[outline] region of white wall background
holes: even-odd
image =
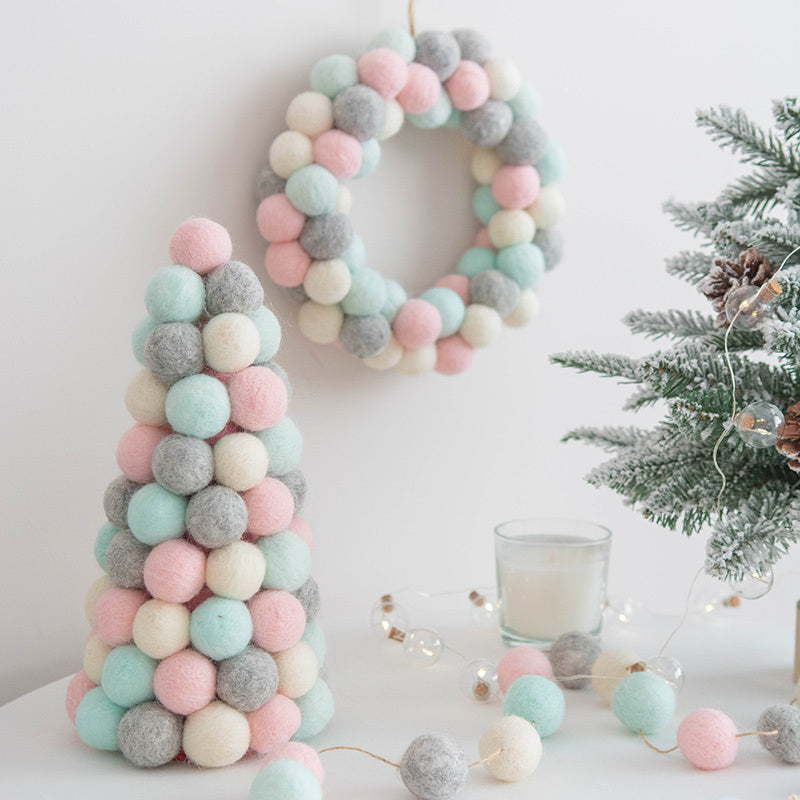
[[[799,10],[796,0],[644,3],[418,0],[419,29],[476,27],[491,37],[496,53],[513,59],[544,97],[543,123],[569,152],[567,250],[565,262],[542,283],[542,314],[532,327],[509,331],[460,378],[373,373],[337,350],[309,345],[295,327],[295,308],[267,286],[269,301],[285,324],[281,361],[296,383],[291,412],[307,439],[303,465],[311,488],[306,512],[318,538],[315,573],[324,590],[328,625],[361,618],[377,594],[411,584],[433,591],[492,581],[492,525],[514,516],[570,514],[605,522],[616,532],[610,590],[670,611],[681,608],[689,581],[702,561],[703,544],[654,527],[623,507],[618,496],[586,487],[581,478],[600,457],[582,446],[559,444],[561,434],[575,424],[623,422],[624,390],[598,378],[574,375],[548,365],[547,354],[570,347],[644,352],[650,345],[632,340],[618,321],[632,307],[702,306],[694,291],[664,274],[662,258],[692,244],[660,214],[664,199],[708,200],[739,171],[734,158],[720,153],[693,125],[694,108],[723,103],[740,106],[766,121],[771,99],[797,92]],[[143,290],[154,269],[166,263],[170,232],[188,215],[208,215],[230,228],[238,257],[260,270],[264,247],[254,223],[253,178],[293,96],[307,87],[309,69],[318,58],[336,52],[358,54],[378,28],[405,24],[405,0],[359,0],[272,2],[194,0],[62,3],[37,1],[7,5],[0,37],[0,168],[2,423],[0,703],[79,668],[84,636],[83,595],[99,572],[91,553],[105,486],[116,475],[115,444],[130,422],[122,401],[123,388],[137,367],[129,348],[130,332],[143,314]],[[355,188],[354,223],[367,244],[371,265],[417,292],[448,270],[473,236],[467,151],[451,134],[408,131],[387,145],[379,171]],[[796,557],[779,566],[778,576],[796,569]]]

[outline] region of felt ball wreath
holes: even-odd
[[[538,308],[535,290],[544,273],[559,262],[563,241],[557,227],[564,214],[564,198],[556,185],[563,175],[566,161],[559,145],[550,141],[537,119],[540,98],[509,60],[491,57],[488,39],[477,31],[423,32],[415,36],[394,28],[375,35],[364,56],[330,55],[317,62],[310,72],[311,89],[292,99],[286,114],[287,129],[270,144],[269,161],[258,174],[258,228],[269,244],[264,262],[269,277],[300,301],[299,328],[310,341],[322,344],[336,343],[372,368],[415,374],[431,371],[456,375],[471,366],[475,351],[497,341],[504,323],[515,328],[529,322]],[[422,129],[457,128],[475,148],[470,167],[477,184],[471,204],[482,229],[452,270],[416,298],[409,298],[403,287],[368,267],[364,244],[347,217],[353,199],[344,181],[366,176],[377,168],[383,142],[395,135],[406,121]]]

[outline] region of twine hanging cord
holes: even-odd
[[[396,768],[400,768],[400,764],[391,761],[371,752],[361,748],[349,746],[332,746],[319,751],[319,755],[333,751],[348,751],[357,752],[368,756],[383,763]],[[494,752],[483,758],[469,764],[468,769],[485,763],[499,755],[502,751],[502,747]]]
[[[408,16],[409,30],[412,37],[416,36],[415,4],[415,0],[409,0],[408,5]]]

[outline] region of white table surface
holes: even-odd
[[[800,793],[800,767],[777,762],[753,736],[742,740],[736,764],[724,771],[711,773],[695,770],[677,753],[664,757],[647,749],[636,736],[626,731],[591,690],[566,692],[567,712],[562,729],[544,742],[544,754],[535,774],[520,784],[500,784],[478,767],[472,770],[461,800],[571,799],[656,800],[786,800],[794,792]],[[63,709],[67,677],[0,707],[0,797],[12,799],[155,800],[187,796],[197,800],[244,800],[259,764],[254,758],[221,770],[199,770],[180,763],[149,771],[135,770],[117,753],[101,753],[81,744]],[[484,728],[500,714],[499,703],[479,705],[461,696],[457,687],[462,660],[447,651],[439,665],[423,671],[409,667],[399,645],[375,639],[357,618],[348,625],[327,625],[329,644],[328,674],[338,705],[335,721],[312,743],[320,748],[336,744],[361,746],[397,761],[414,735],[438,729],[454,735],[472,759],[477,759],[477,742]],[[742,731],[752,730],[763,708],[775,702],[789,702],[793,696],[792,669],[794,604],[790,592],[779,602],[758,601],[737,609],[721,609],[707,616],[692,616],[669,649],[684,665],[687,675],[673,726],[652,739],[662,747],[673,746],[679,720],[701,705],[726,711]],[[393,769],[356,753],[325,753],[327,800],[403,800],[409,797]],[[466,610],[430,609],[424,622],[437,628],[453,647],[470,656],[499,658],[503,651],[495,630],[474,627]],[[634,625],[606,624],[604,646],[631,646],[646,657],[654,654],[676,621],[644,613]],[[421,611],[413,615],[420,627],[424,616]]]

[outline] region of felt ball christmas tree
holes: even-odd
[[[95,540],[94,555],[104,573],[87,592],[86,615],[92,629],[84,646],[83,669],[69,682],[66,709],[84,743],[101,750],[118,750],[137,767],[152,767],[184,758],[204,768],[230,765],[250,751],[264,753],[291,740],[312,737],[326,725],[333,711],[331,694],[319,675],[325,652],[324,638],[315,620],[319,607],[318,586],[310,574],[312,535],[301,515],[307,485],[298,467],[303,439],[287,412],[290,390],[285,372],[271,361],[280,346],[281,328],[273,313],[263,305],[263,288],[249,267],[231,259],[232,245],[226,229],[208,219],[192,219],[177,228],[168,249],[173,264],[156,271],[145,292],[147,315],[133,332],[133,351],[142,368],[129,384],[124,400],[136,424],[122,435],[116,454],[121,474],[110,483],[103,498],[106,519]]]

